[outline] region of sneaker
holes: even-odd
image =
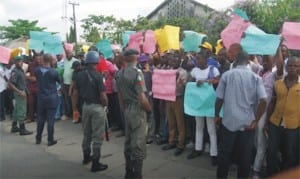
[[[211,162],[212,166],[217,166],[217,162],[218,164],[217,160],[217,156],[211,156]]]
[[[187,158],[188,159],[193,159],[197,157],[202,155],[202,151],[193,150],[193,152],[188,155]]]
[[[69,118],[65,115],[64,114],[61,118],[61,120],[69,120]]]
[[[176,148],[176,144],[168,144],[164,146],[163,145],[162,150],[168,150]]]
[[[178,156],[181,155],[184,150],[185,149],[180,148],[176,148],[175,153],[174,151],[174,156]]]

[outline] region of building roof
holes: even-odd
[[[171,1],[173,0],[166,0],[164,1],[156,8],[149,14],[147,15],[147,19],[151,18],[152,17],[164,6]],[[210,11],[215,11],[215,10],[209,7],[208,6],[201,3],[195,0],[190,0],[191,2],[192,3],[193,3],[198,6],[201,6],[208,9]]]

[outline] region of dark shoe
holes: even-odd
[[[217,160],[217,156],[211,156],[211,162],[212,166],[217,166],[217,162],[218,164]]]
[[[91,158],[90,154],[84,154],[83,163],[82,161],[83,165],[86,165],[92,161],[92,156]]]
[[[5,118],[0,118],[0,122],[5,120]]]
[[[156,145],[162,145],[168,143],[168,141],[164,139],[160,139],[162,138],[158,139],[157,139],[156,143],[158,144]]]
[[[20,130],[17,126],[17,122],[13,122],[12,124],[11,133],[15,133],[20,131]]]
[[[163,145],[162,150],[168,150],[176,148],[176,144],[168,144],[164,146]]]
[[[146,141],[146,144],[150,144],[153,143],[153,140],[149,139]]]
[[[188,159],[193,159],[201,155],[202,155],[202,151],[193,150],[193,152],[188,155],[187,158]]]
[[[108,165],[100,163],[99,163],[98,159],[93,159],[92,163],[91,172],[96,172],[106,170],[108,167]]]
[[[175,153],[174,151],[174,156],[178,156],[181,155],[184,150],[185,149],[180,148],[176,148]]]
[[[30,135],[34,133],[30,131],[29,131],[25,128],[25,124],[23,123],[24,124],[20,124],[20,129],[19,134],[22,135]]]
[[[57,140],[52,140],[54,141],[48,141],[48,146],[52,146],[56,144],[57,144]]]
[[[41,144],[41,140],[40,139],[36,139],[36,143],[37,145]]]
[[[128,179],[132,179],[134,177],[133,162],[134,161],[131,161],[128,157],[126,158],[125,169],[126,170],[125,177],[123,178]]]

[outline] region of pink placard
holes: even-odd
[[[143,40],[143,33],[141,32],[136,32],[138,33],[131,34],[130,37],[127,49],[134,49],[138,51],[139,53],[140,51],[140,46]]]
[[[9,63],[10,55],[10,51],[12,51],[8,48],[1,46],[0,47],[0,63],[7,64]]]
[[[284,38],[283,44],[287,46],[290,49],[296,50],[300,50],[300,23],[294,22],[284,22],[282,29],[282,33],[281,33]]]
[[[64,43],[64,45],[65,49],[69,51],[73,51],[73,44],[68,43]]]
[[[244,32],[251,24],[249,21],[246,21],[240,17],[236,15],[234,15],[231,21],[227,26],[221,33],[221,37],[223,41],[224,46],[228,49],[230,46],[231,45],[235,43],[240,43],[242,36]]]
[[[147,30],[145,33],[145,39],[143,45],[143,49],[144,53],[151,54],[155,52],[156,48],[156,42],[155,35],[154,31],[150,30]]]
[[[177,70],[156,70],[158,69],[154,70],[152,78],[152,91],[155,99],[161,99],[169,101],[176,101],[176,76]]]

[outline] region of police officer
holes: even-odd
[[[92,159],[92,164],[91,171],[94,172],[105,170],[108,166],[99,162],[101,154],[101,146],[103,140],[101,136],[104,132],[105,125],[106,119],[106,109],[108,104],[108,100],[105,91],[105,87],[103,81],[103,76],[96,71],[96,67],[99,61],[99,56],[98,52],[94,51],[89,51],[86,56],[86,69],[79,72],[77,76],[74,80],[73,107],[75,112],[78,116],[78,96],[83,100],[82,118],[83,132],[84,133],[82,145],[83,155],[83,164],[88,164]],[[91,144],[92,146],[92,156],[90,155],[91,151]]]
[[[58,103],[58,97],[56,85],[58,83],[62,83],[57,72],[54,68],[51,68],[52,56],[49,54],[45,54],[43,57],[43,66],[36,68],[35,73],[36,78],[39,91],[37,95],[37,105],[38,103],[37,112],[37,127],[36,144],[40,144],[42,139],[42,135],[44,127],[45,121],[47,121],[48,144],[49,147],[56,144],[58,140],[54,140],[54,130],[55,116],[56,110]]]
[[[118,72],[117,77],[117,83],[119,94],[120,104],[124,113],[126,122],[125,129],[125,141],[124,152],[126,163],[125,167],[126,171],[125,178],[142,178],[142,172],[143,160],[145,159],[146,155],[146,112],[151,112],[151,107],[148,100],[145,95],[146,90],[143,73],[136,67],[137,63],[137,59],[138,51],[130,49],[124,52],[124,56],[126,64],[126,67]]]
[[[18,56],[14,59],[15,63],[15,67],[12,71],[10,79],[8,84],[14,95],[15,103],[12,119],[13,120],[12,125],[11,132],[14,133],[19,132],[20,135],[29,135],[33,133],[34,132],[27,131],[25,127],[24,120],[26,116],[27,102],[26,97],[27,99],[27,94],[26,77],[24,72],[22,68],[23,62],[23,58],[22,56]],[[19,128],[17,127],[17,123],[19,123]]]

